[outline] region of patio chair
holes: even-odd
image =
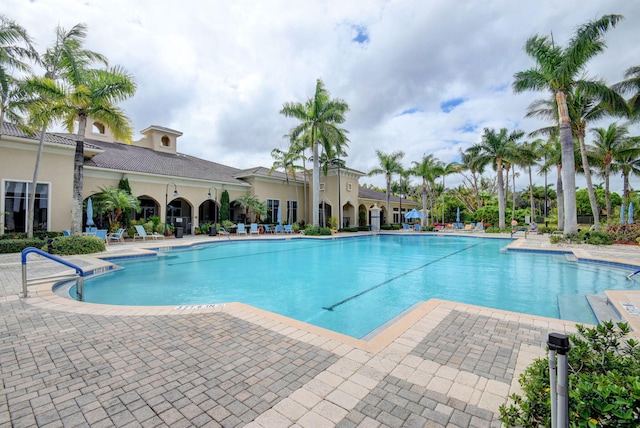
[[[275,228],[275,232],[273,233],[277,234],[279,233],[283,233],[283,229],[282,225],[278,224]]]
[[[420,223],[415,223],[414,225],[414,229],[416,232],[420,232],[421,231],[421,227]]]
[[[119,228],[115,233],[111,233],[107,235],[107,242],[111,241],[115,241],[124,243],[124,235],[125,229],[123,228]]]
[[[410,225],[406,223],[403,223],[402,225],[403,229],[401,230],[406,231],[410,231],[411,229]]]
[[[97,231],[97,227],[87,227],[85,231],[85,235],[88,236],[95,236]]]
[[[107,230],[105,229],[97,229],[95,235],[96,237],[100,238],[106,242],[107,240]]]
[[[238,223],[237,225],[236,234],[238,235],[242,234],[247,235],[247,232],[244,224],[242,223]]]
[[[254,234],[259,235],[259,232],[257,223],[251,223],[250,226],[250,234],[252,235]]]
[[[293,233],[292,225],[284,225],[284,233]]]
[[[267,224],[264,225],[265,234],[269,233],[273,233],[274,231],[274,229],[272,228]]]
[[[63,236],[69,236],[71,235],[71,231],[69,230],[63,230]]]

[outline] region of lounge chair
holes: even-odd
[[[420,232],[422,229],[420,223],[415,223],[414,225],[414,229],[416,232]]]
[[[119,228],[115,233],[111,233],[107,235],[107,242],[112,241],[118,241],[124,243],[124,235],[125,229],[123,228]]]
[[[242,223],[238,223],[237,226],[236,233],[237,235],[242,234],[247,235],[247,230],[246,232],[245,225]]]
[[[71,234],[70,230],[63,230],[63,236],[70,236]]]
[[[105,229],[97,229],[95,235],[96,237],[100,238],[106,242],[107,240],[107,230]]]
[[[250,226],[250,234],[252,235],[254,234],[259,235],[259,232],[257,223],[251,223]]]
[[[402,224],[403,229],[401,230],[406,231],[410,231],[411,229],[410,225],[405,223]]]
[[[292,225],[284,225],[284,233],[293,233]]]
[[[269,233],[273,233],[274,231],[275,230],[268,225],[266,223],[264,226],[265,234]]]
[[[97,227],[87,227],[85,231],[85,235],[88,236],[95,236],[97,231]]]
[[[135,225],[136,233],[134,236],[134,240],[138,238],[143,238],[141,239],[146,240],[146,238],[151,238],[155,240],[159,238],[164,239],[164,235],[159,234],[154,232],[153,234],[148,234],[142,225]]]
[[[283,233],[283,229],[282,225],[278,224],[275,228],[275,232],[273,233],[277,234],[279,233]]]

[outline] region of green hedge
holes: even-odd
[[[104,240],[94,236],[59,236],[51,239],[51,248],[49,248],[48,239],[4,239],[0,240],[0,254],[15,253],[19,253],[26,248],[33,247],[58,255],[88,254],[105,251],[106,247]]]

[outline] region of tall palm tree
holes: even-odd
[[[338,126],[345,122],[345,115],[349,110],[348,104],[339,98],[331,99],[329,93],[325,88],[322,80],[317,78],[314,96],[305,103],[293,102],[284,103],[280,113],[287,117],[292,117],[297,119],[301,122],[289,131],[290,140],[292,144],[301,137],[312,143],[313,171],[313,193],[312,197],[313,217],[313,226],[318,228],[319,222],[319,187],[320,183],[319,174],[319,147],[321,143],[327,153],[334,147],[340,148],[338,152],[342,151],[342,147],[346,147],[348,140],[346,136],[348,131]]]
[[[624,124],[612,123],[606,128],[592,128],[593,139],[592,154],[602,169],[602,174],[605,180],[605,195],[607,215],[611,218],[612,212],[610,193],[610,175],[612,165],[615,159],[621,157],[621,152],[627,149],[630,139],[628,132],[628,125]]]
[[[409,171],[410,174],[422,178],[421,194],[423,213],[426,219],[427,224],[430,223],[429,219],[431,210],[427,211],[427,193],[429,189],[435,182],[437,175],[438,160],[432,154],[424,155],[420,162],[414,161],[412,163],[412,167]]]
[[[614,85],[613,88],[618,91],[631,94],[631,96],[627,103],[628,109],[629,119],[633,121],[640,119],[640,66],[634,66],[627,69],[624,76],[625,80]]]
[[[529,185],[530,208],[531,216],[535,216],[535,207],[534,190],[532,174],[532,167],[537,165],[541,152],[541,148],[543,141],[540,139],[529,141],[531,142],[526,141],[519,145],[516,151],[516,161],[518,165],[528,169]]]
[[[386,207],[387,213],[386,224],[390,224],[391,211],[390,208],[391,184],[393,174],[400,174],[404,171],[400,160],[406,155],[401,151],[396,151],[390,154],[387,154],[379,150],[376,150],[376,155],[379,162],[379,166],[369,171],[368,176],[383,174],[385,175],[386,183]]]
[[[623,146],[614,160],[612,167],[612,171],[618,171],[622,174],[623,180],[623,198],[628,202],[630,198],[630,189],[629,180],[631,176],[640,176],[640,137],[633,137],[628,140],[628,143]]]
[[[135,92],[136,86],[132,78],[123,68],[116,66],[104,69],[66,70],[61,74],[68,86],[65,98],[66,103],[63,116],[63,122],[69,132],[73,132],[77,120],[78,126],[78,132],[76,136],[76,146],[74,162],[73,198],[71,218],[71,234],[81,234],[82,226],[82,206],[84,151],[85,133],[88,117],[93,117],[108,127],[116,138],[129,143],[132,133],[132,127],[130,120],[122,109],[118,107],[117,103],[131,97]]]
[[[567,95],[580,88],[590,93],[597,82],[584,79],[584,68],[590,59],[605,50],[603,35],[609,28],[613,27],[622,19],[622,15],[605,15],[599,19],[580,26],[565,48],[555,45],[554,41],[545,36],[536,35],[528,39],[525,46],[526,53],[536,61],[536,67],[514,74],[513,90],[518,93],[528,90],[549,90],[555,95],[558,111],[560,138],[562,145],[563,184],[565,189],[564,234],[577,234],[577,215],[576,204],[574,144],[571,125],[572,121],[567,104]]]
[[[478,155],[478,151],[472,146],[460,152],[461,162],[462,168],[461,172],[463,176],[468,182],[475,196],[476,202],[476,209],[482,208],[482,200],[480,196],[480,190],[481,178],[486,165],[482,163]],[[462,171],[469,171],[471,178],[467,177]]]
[[[445,179],[448,174],[449,175],[460,172],[462,169],[462,165],[456,162],[452,162],[447,164],[440,162],[437,170],[438,174],[442,179],[442,189],[443,187],[442,194],[442,220],[444,224],[445,200],[445,190],[446,192]]]
[[[480,143],[476,144],[473,150],[477,151],[478,157],[478,161],[484,164],[492,164],[497,173],[498,200],[499,214],[499,228],[506,228],[505,217],[505,190],[503,174],[503,161],[509,157],[512,148],[515,142],[524,136],[524,132],[520,130],[515,130],[510,133],[503,127],[498,133],[492,128],[485,128]]]
[[[56,41],[39,59],[45,70],[44,77],[34,76],[26,79],[22,86],[29,97],[24,104],[29,116],[29,124],[32,128],[40,129],[39,143],[33,175],[32,188],[36,188],[46,132],[50,124],[59,118],[63,113],[65,104],[64,99],[65,89],[57,84],[63,71],[86,66],[94,61],[107,65],[106,59],[101,55],[83,47],[87,32],[86,24],[79,23],[68,31],[61,27],[56,29]],[[35,192],[31,192],[28,208],[28,219],[27,233],[30,238],[33,233],[33,218],[35,210]]]
[[[32,44],[32,40],[24,28],[12,20],[1,14],[0,15],[0,136],[2,133],[3,125],[5,118],[9,118],[13,122],[19,121],[20,117],[17,113],[17,105],[16,101],[20,99],[17,92],[19,90],[16,84],[16,77],[11,74],[15,71],[20,72],[29,72],[32,67],[24,60],[38,61],[38,56]]]
[[[269,171],[269,174],[278,169],[282,169],[285,174],[289,200],[291,200],[291,193],[289,175],[294,180],[294,186],[296,182],[296,170],[299,168],[295,165],[295,161],[299,159],[300,155],[290,147],[289,151],[285,152],[277,148],[272,150],[271,155],[274,159],[273,164]],[[289,206],[287,209],[287,216],[288,224],[293,224],[293,219],[292,217],[293,213]],[[295,186],[296,193],[296,203],[298,200],[298,188]]]

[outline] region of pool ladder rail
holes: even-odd
[[[226,235],[227,239],[231,241],[230,234],[224,227],[220,227],[218,230]]]
[[[75,279],[76,283],[76,294],[79,300],[82,301],[83,297],[85,271],[81,267],[34,247],[28,247],[21,252],[22,276],[22,298],[28,298],[28,285],[33,285],[39,283],[51,281],[54,277],[56,280],[65,279]],[[31,253],[35,253],[75,270],[74,275],[60,275],[38,278],[27,281],[27,255]]]

